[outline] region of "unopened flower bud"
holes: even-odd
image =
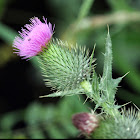
[[[98,128],[98,121],[97,116],[91,113],[87,113],[86,112],[82,113],[79,113],[72,116],[72,121],[75,127],[85,134],[89,134],[87,135],[92,134],[90,133],[94,131],[97,126]]]

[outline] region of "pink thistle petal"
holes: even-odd
[[[13,44],[14,50],[16,50],[17,51],[13,53],[17,53],[20,56],[24,58],[24,59],[33,57],[34,56],[35,56],[41,52],[43,48],[47,48],[47,45],[51,39],[53,34],[54,28],[52,30],[52,25],[51,23],[47,24],[47,18],[46,20],[43,16],[43,19],[45,23],[43,23],[36,17],[35,17],[28,20],[32,23],[31,24],[27,24],[24,26],[26,29],[23,28],[22,27],[21,32],[19,32],[20,37],[15,37]]]

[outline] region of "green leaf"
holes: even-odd
[[[99,79],[96,73],[96,72],[93,73],[92,82],[92,86],[93,94],[97,94],[95,95],[99,97],[100,96],[99,93]]]
[[[103,91],[107,99],[111,101],[111,102],[115,102],[113,101],[115,100],[109,97],[112,97],[112,94],[114,97],[115,92],[114,94],[114,89],[111,87],[115,87],[112,85],[112,58],[113,60],[112,55],[112,44],[109,32],[109,26],[108,29],[108,33],[107,35],[105,47],[104,62],[103,75],[100,82],[100,90]]]
[[[121,81],[129,72],[127,72],[124,76],[114,79],[112,79],[112,84],[115,89]]]
[[[112,59],[113,61],[112,54],[112,44],[109,32],[109,28],[108,31],[108,32],[106,40],[105,48],[105,52],[104,57],[105,55],[104,64],[103,73],[103,77],[106,81],[107,83],[107,81],[112,79]]]
[[[62,91],[58,91],[54,93],[48,95],[40,96],[40,98],[49,97],[53,97],[66,96],[76,95],[81,94],[85,94],[85,90],[78,88],[80,89],[66,90]]]
[[[87,14],[88,14],[91,7],[94,1],[95,0],[85,0],[87,1],[83,0],[83,2],[80,8],[79,14],[78,18],[81,19],[87,16]]]
[[[109,32],[109,26],[108,29],[108,33],[107,35],[105,47],[104,62],[103,75],[100,82],[100,90],[104,93],[102,94],[108,101],[109,102],[114,104],[115,98],[116,90],[118,86],[118,85],[124,76],[120,77],[121,78],[113,79],[112,76],[112,63],[113,59],[112,54],[112,44]]]

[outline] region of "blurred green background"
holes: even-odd
[[[11,138],[15,139],[19,138],[23,139],[27,138],[31,139],[40,138],[63,138],[80,138],[79,133],[72,124],[71,118],[74,113],[83,112],[89,112],[94,106],[94,104],[90,102],[83,103],[85,99],[85,96],[74,96],[59,98],[47,98],[39,99],[39,96],[52,93],[50,88],[45,87],[42,77],[38,68],[37,63],[35,58],[30,61],[23,60],[15,54],[13,54],[12,43],[14,38],[25,24],[29,24],[29,18],[36,16],[40,18],[43,22],[42,17],[45,16],[51,24],[55,24],[55,32],[54,36],[64,41],[67,41],[73,44],[77,43],[80,45],[86,45],[91,50],[96,42],[95,57],[97,58],[96,63],[96,71],[98,75],[102,75],[103,62],[104,58],[102,53],[104,53],[105,40],[107,32],[107,23],[110,27],[110,31],[113,47],[113,79],[123,75],[128,72],[130,72],[121,82],[116,95],[117,104],[124,104],[130,101],[132,101],[131,105],[135,104],[140,108],[140,0],[66,0],[48,0],[36,1],[30,0],[30,2],[26,0],[22,1],[14,0],[0,0],[0,138]]]

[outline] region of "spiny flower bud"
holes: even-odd
[[[132,108],[130,109],[129,107],[128,111],[122,109],[122,114],[115,115],[114,117],[108,116],[104,117],[103,120],[100,120],[100,124],[98,128],[96,129],[91,137],[94,139],[140,139],[140,121],[138,117],[138,111]]]
[[[70,90],[74,89],[79,88],[81,82],[88,78],[90,76],[92,68],[91,67],[90,63],[91,57],[88,56],[88,50],[86,50],[86,47],[77,46],[77,45],[74,46],[70,45],[66,42],[62,42],[61,40],[53,39],[50,43],[48,47],[48,49],[45,49],[38,58],[41,65],[40,66],[42,70],[42,73],[45,78],[44,81],[46,82],[46,86],[49,86],[53,88],[53,89],[57,89],[59,91]],[[92,63],[95,61],[93,58]]]
[[[72,121],[75,127],[80,130],[83,134],[87,134],[90,135],[92,131],[93,132],[96,128],[97,126],[98,128],[98,121],[97,116],[91,113],[87,113],[83,112],[85,113],[79,113],[72,116]]]

